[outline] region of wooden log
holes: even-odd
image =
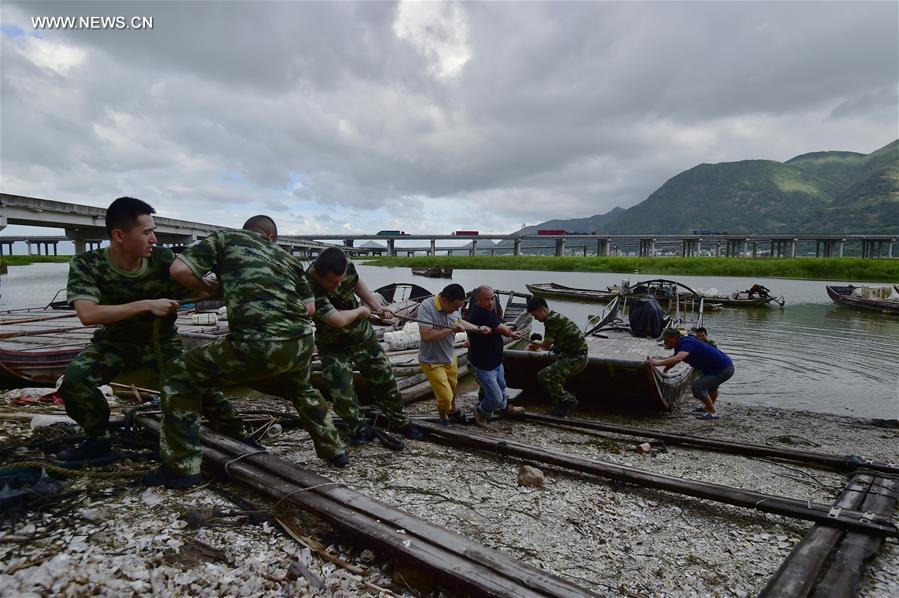
[[[759,598],[782,598],[805,597],[810,594],[824,566],[831,554],[845,534],[843,530],[819,524],[809,530],[788,556],[760,594]],[[873,480],[871,475],[856,475],[847,485],[833,507],[856,509],[861,505]]]
[[[829,516],[830,507],[824,504],[767,494],[704,482],[649,472],[631,467],[603,461],[584,458],[532,446],[506,439],[497,439],[442,426],[429,422],[416,420],[416,424],[430,435],[451,445],[478,449],[501,455],[509,455],[550,464],[577,471],[650,488],[654,488],[757,510],[816,522],[881,536],[899,536],[897,529],[890,518],[874,516],[870,521],[863,521],[863,513],[845,509],[836,517]]]
[[[380,550],[391,553],[430,571],[444,583],[469,594],[491,596],[596,596],[592,592],[439,527],[368,497],[267,453],[238,458],[253,450],[247,445],[203,428],[203,457],[227,471],[228,475],[278,500],[295,504],[353,535],[363,537]],[[139,415],[138,421],[158,434],[159,422],[152,418]]]
[[[867,564],[878,552],[883,542],[882,536],[853,532],[849,532],[845,536],[821,582],[815,587],[814,598],[840,598],[856,595],[858,586]],[[867,495],[861,506],[862,510],[876,516],[892,517],[899,494],[899,479],[875,477]]]
[[[783,448],[698,437],[676,433],[662,432],[657,430],[610,424],[596,421],[573,418],[562,418],[536,413],[526,413],[520,416],[524,420],[539,423],[625,434],[641,437],[661,439],[670,444],[699,447],[728,453],[755,456],[775,457],[803,463],[819,465],[839,470],[851,470],[861,467],[887,473],[899,474],[899,466],[849,455],[842,456]]]

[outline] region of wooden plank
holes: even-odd
[[[843,530],[819,524],[813,527],[794,548],[760,594],[760,598],[781,598],[804,597],[809,595],[827,560],[845,534]],[[833,507],[856,509],[861,505],[873,481],[873,477],[869,475],[857,475],[852,478]]]
[[[850,455],[843,456],[784,448],[699,437],[650,429],[603,423],[604,422],[574,418],[562,418],[536,413],[524,413],[519,418],[532,422],[567,427],[603,431],[630,435],[639,437],[660,439],[670,444],[697,447],[729,453],[756,456],[775,457],[810,464],[820,465],[840,470],[850,470],[861,467],[882,472],[899,474],[899,466]]]
[[[370,498],[323,477],[298,467],[268,453],[249,456],[236,461],[238,456],[253,452],[250,447],[204,428],[202,432],[204,458],[227,470],[228,475],[274,498],[292,503],[357,536],[361,535],[379,549],[399,556],[431,571],[443,582],[474,595],[501,596],[596,596],[592,592],[521,562]],[[139,416],[138,422],[157,433],[160,424],[154,418]]]
[[[867,564],[878,552],[883,542],[882,536],[853,532],[849,532],[845,536],[821,582],[815,587],[814,598],[842,598],[856,595],[858,586]],[[867,495],[861,506],[861,510],[877,516],[892,518],[899,493],[899,479],[875,477]]]
[[[581,472],[619,481],[632,483],[644,487],[654,488],[743,507],[811,521],[881,536],[899,536],[899,532],[890,519],[876,516],[869,521],[863,521],[861,512],[845,509],[836,517],[829,517],[830,507],[824,504],[772,495],[715,484],[649,472],[640,469],[599,460],[589,459],[531,446],[508,439],[498,439],[442,426],[416,419],[417,424],[429,435],[452,445],[488,451],[497,455],[509,455],[542,462]]]

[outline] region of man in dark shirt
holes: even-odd
[[[484,392],[484,396],[480,401],[475,411],[475,423],[483,427],[487,425],[490,418],[497,409],[508,415],[516,415],[525,412],[522,407],[509,406],[502,360],[504,342],[502,337],[513,337],[513,331],[501,321],[496,312],[496,298],[492,287],[484,285],[473,290],[474,303],[468,318],[470,323],[480,327],[485,326],[491,330],[489,334],[469,334],[469,365]]]
[[[666,348],[675,350],[675,354],[671,357],[659,360],[647,357],[647,364],[654,366],[665,366],[666,370],[683,360],[700,373],[700,377],[691,385],[693,396],[704,404],[705,411],[699,419],[718,419],[718,414],[715,405],[718,395],[718,387],[734,375],[734,366],[730,357],[718,349],[694,337],[684,336],[677,329],[666,329],[662,335]]]

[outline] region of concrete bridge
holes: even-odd
[[[796,257],[799,244],[815,244],[815,257],[843,257],[846,245],[855,244],[863,258],[895,258],[894,247],[899,234],[885,235],[779,234],[725,235],[615,235],[566,233],[558,235],[510,235],[506,234],[450,235],[407,234],[379,235],[317,235],[299,236],[294,238],[325,241],[342,241],[345,247],[354,247],[356,241],[374,240],[386,243],[386,249],[362,248],[369,252],[385,252],[389,255],[424,253],[431,256],[443,251],[450,255],[461,251],[470,255],[504,253],[518,256],[527,251],[551,250],[555,256],[566,255],[566,244],[577,244],[584,255],[606,256],[623,254],[626,249],[634,249],[634,253],[642,257],[674,254],[688,257],[701,255],[704,248],[706,254],[734,257],[738,256],[757,257],[764,255],[772,257]],[[511,241],[511,245],[477,248],[481,240],[500,242]],[[438,246],[438,241],[465,241],[465,246]],[[428,245],[412,245],[398,246],[397,242],[408,243],[427,240]],[[526,241],[541,241],[539,245],[523,243]]]
[[[25,242],[28,246],[30,256],[35,245],[40,256],[42,247],[48,256],[51,247],[56,255],[58,242],[69,241],[74,243],[76,253],[82,253],[90,248],[99,247],[101,242],[107,240],[105,225],[106,209],[83,205],[9,194],[0,194],[0,231],[11,224],[65,229],[66,237],[42,236],[0,236],[0,256],[6,246],[10,255],[15,242]],[[168,218],[154,215],[157,239],[161,245],[174,246],[183,246],[203,238],[216,231],[229,229],[226,227]],[[310,239],[279,235],[279,244],[290,252],[311,256],[332,245]],[[348,252],[355,254],[362,251],[352,249]]]

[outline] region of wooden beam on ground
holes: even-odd
[[[867,564],[878,552],[883,542],[883,537],[855,532],[849,532],[845,536],[836,553],[827,572],[815,588],[814,598],[842,598],[856,595],[858,586]],[[875,477],[861,506],[862,511],[868,512],[870,517],[880,516],[892,518],[899,493],[899,479]]]
[[[842,471],[864,468],[886,473],[899,474],[899,464],[885,463],[850,455],[842,456],[761,445],[698,437],[684,434],[665,432],[651,429],[609,424],[597,421],[574,418],[562,418],[536,413],[525,413],[519,418],[531,422],[610,432],[663,440],[668,443],[702,448],[735,454],[780,458],[807,464],[819,465]]]
[[[760,594],[758,598],[790,598],[805,597],[809,595],[831,554],[845,534],[843,530],[819,524],[809,530],[788,556]],[[838,509],[846,508],[857,509],[862,503],[873,481],[871,475],[857,475],[848,483],[833,508]]]
[[[202,432],[204,458],[235,479],[281,502],[289,502],[320,517],[335,526],[357,537],[363,537],[368,544],[427,570],[444,584],[469,595],[481,596],[564,597],[591,596],[595,594],[552,574],[543,571],[361,494],[268,453],[258,453],[246,445],[204,428]],[[154,418],[140,415],[136,421],[158,434],[159,422]]]
[[[889,518],[881,516],[868,517],[862,512],[845,509],[833,516],[829,505],[756,492],[672,476],[654,473],[623,465],[571,455],[528,445],[511,440],[489,437],[462,430],[458,427],[447,428],[434,423],[416,420],[416,424],[422,428],[429,436],[451,445],[487,451],[497,455],[508,455],[541,462],[618,481],[633,483],[639,486],[658,489],[795,518],[808,520],[880,536],[899,536],[899,531]]]

